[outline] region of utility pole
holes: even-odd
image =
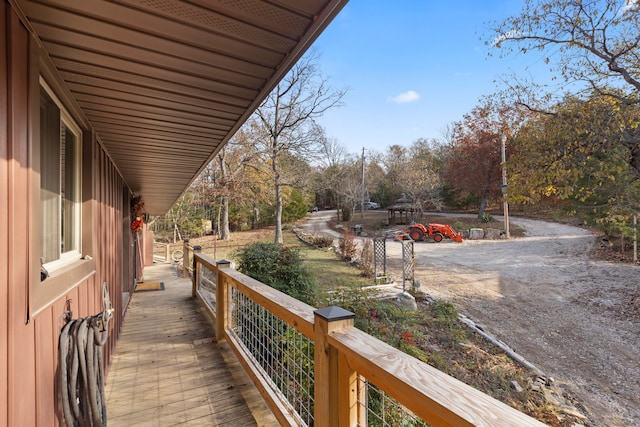
[[[361,219],[364,219],[365,195],[365,168],[364,164],[365,160],[364,152],[365,154],[365,149],[364,146],[362,150],[361,163],[361,179],[362,185],[361,206]]]
[[[501,186],[503,198],[504,222],[506,237],[508,240],[510,237],[509,223],[508,210],[508,204],[506,196],[507,184],[506,165],[505,167],[506,159],[506,141],[507,137],[503,133],[501,143],[501,154],[502,180],[502,184]]]

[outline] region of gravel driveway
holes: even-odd
[[[555,383],[575,399],[574,405],[587,414],[590,426],[640,426],[640,294],[640,270],[638,266],[592,261],[587,254],[596,240],[589,232],[577,227],[527,219],[511,218],[511,222],[526,230],[525,237],[506,240],[466,240],[459,244],[448,240],[441,243],[415,242],[415,276],[421,285],[421,290],[434,297],[451,301],[458,309],[549,376],[555,378]],[[387,245],[388,269],[393,276],[401,278],[401,244],[389,240]],[[326,221],[331,214],[322,212],[315,215],[305,228],[311,233],[326,231]],[[437,216],[427,216],[436,223]]]

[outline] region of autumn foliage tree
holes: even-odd
[[[504,55],[516,52],[523,54],[531,53],[542,54],[554,77],[559,79],[581,99],[610,98],[612,102],[622,106],[640,105],[640,0],[546,0],[542,1],[526,0],[520,14],[492,24],[492,31],[488,43],[495,47]],[[517,83],[512,85],[514,99],[534,110],[550,112],[560,102],[552,102],[550,108],[542,102],[549,98],[541,95],[538,88]],[[640,133],[637,128],[626,127],[625,132],[620,133],[616,143],[628,152],[627,162],[640,178]]]
[[[620,223],[628,222],[640,202],[640,183],[637,172],[630,161],[634,157],[633,150],[620,142],[627,138],[627,134],[637,133],[640,126],[640,106],[626,104],[616,98],[594,94],[592,98],[583,100],[575,96],[568,96],[550,112],[539,115],[522,128],[515,142],[515,150],[508,163],[513,184],[512,199],[522,203],[540,203],[553,198],[567,201],[571,210],[592,223],[599,223],[607,233],[622,230]]]
[[[507,153],[511,152],[511,146],[508,142],[520,126],[523,119],[522,112],[513,106],[495,100],[485,99],[484,103],[476,107],[469,113],[465,115],[462,121],[455,124],[453,129],[451,145],[448,150],[444,176],[447,185],[455,188],[465,195],[472,195],[479,203],[478,219],[482,219],[489,200],[501,197],[502,184],[501,151],[502,138],[506,139]]]
[[[503,55],[514,53],[542,55],[555,81],[563,86],[550,91],[531,82],[523,82],[516,78],[507,80],[513,99],[540,115],[537,120],[530,122],[519,137],[518,153],[511,166],[518,169],[512,179],[520,181],[518,198],[531,202],[544,197],[556,197],[571,202],[572,209],[587,213],[608,232],[613,228],[624,234],[638,208],[638,181],[640,177],[640,129],[638,122],[640,99],[640,0],[525,0],[521,13],[492,24],[492,31],[487,41]]]

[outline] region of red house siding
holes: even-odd
[[[28,62],[29,34],[13,12],[3,10],[2,22],[3,26],[2,61],[2,81],[4,97],[2,101],[2,132],[0,195],[2,202],[2,213],[0,219],[0,233],[3,239],[0,251],[0,269],[2,276],[2,302],[3,330],[6,359],[3,364],[3,389],[1,393],[9,408],[0,410],[4,418],[1,422],[9,426],[20,425],[35,425],[36,402],[26,397],[25,390],[32,393],[35,380],[35,358],[34,325],[28,322],[28,291],[30,270],[30,190],[30,158],[28,148],[28,86],[29,66]]]
[[[133,282],[132,278],[123,279],[123,265],[129,254],[123,254],[123,238],[128,243],[130,239],[130,233],[123,234],[123,230],[128,228],[123,227],[123,217],[128,217],[129,206],[124,206],[123,193],[124,184],[116,169],[100,146],[96,144],[94,160],[94,191],[96,219],[94,225],[93,238],[96,255],[96,273],[93,299],[99,302],[98,311],[102,300],[101,290],[103,283],[107,283],[111,301],[115,310],[113,318],[109,325],[109,335],[104,354],[107,365],[111,360],[113,350],[122,325],[124,308],[122,298],[123,291],[131,292],[130,286]]]
[[[131,292],[132,278],[124,278],[123,265],[130,253],[122,253],[129,247],[130,233],[125,233],[129,209],[124,182],[90,129],[83,129],[90,141],[84,145],[83,172],[83,215],[89,215],[83,220],[84,234],[89,230],[91,247],[83,250],[94,258],[95,272],[72,286],[65,294],[46,304],[33,318],[29,318],[31,295],[39,281],[38,221],[34,219],[34,205],[39,199],[34,181],[38,176],[33,173],[32,123],[35,119],[31,90],[39,84],[33,81],[34,70],[30,54],[32,38],[8,2],[3,2],[0,8],[0,170],[0,426],[57,426],[55,388],[58,346],[58,338],[68,303],[75,318],[96,314],[102,310],[102,284],[107,283],[115,314],[109,325],[109,338],[104,350],[106,364],[110,362],[123,319],[123,290]]]
[[[6,15],[7,5],[3,4],[0,8],[0,20],[3,29],[0,33],[0,152],[0,235],[7,236],[8,230],[8,170],[7,165],[8,161],[7,124],[8,103],[7,98],[7,70]],[[8,292],[8,248],[9,238],[0,240],[0,285],[0,335],[0,381],[0,424],[7,425],[8,417],[7,403],[8,399],[8,380],[7,376],[8,358]]]

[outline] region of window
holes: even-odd
[[[40,183],[41,219],[40,224],[41,234],[41,261],[49,271],[80,258],[81,254],[80,240],[81,236],[80,224],[81,190],[81,133],[78,127],[71,119],[50,89],[41,81],[40,100]]]

